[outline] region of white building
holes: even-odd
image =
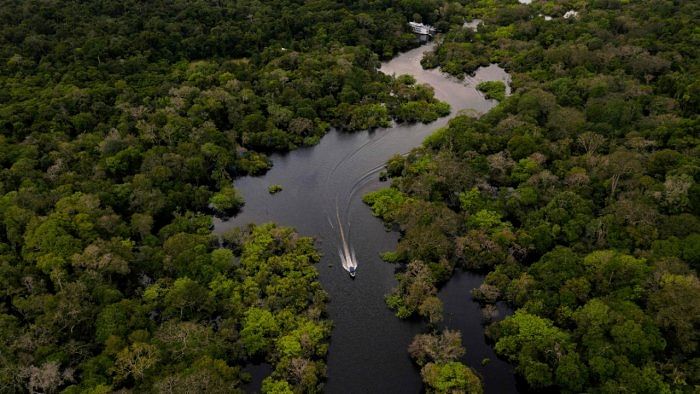
[[[434,27],[420,23],[414,22],[409,22],[409,26],[410,26],[412,31],[417,34],[429,36],[433,36],[436,32],[436,30]]]
[[[579,14],[577,11],[573,10],[568,10],[563,16],[564,19],[577,18]]]

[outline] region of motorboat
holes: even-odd
[[[356,274],[357,261],[355,256],[355,252],[350,248],[346,239],[341,221],[336,206],[336,217],[338,221],[342,245],[342,249],[339,249],[338,252],[343,268],[347,270],[349,274],[352,278],[355,278]]]

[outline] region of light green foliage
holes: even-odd
[[[450,108],[449,104],[441,102],[437,103],[430,103],[423,101],[411,101],[400,105],[396,112],[396,119],[403,122],[419,122],[428,123],[434,121],[440,117],[447,116],[450,112]]]
[[[200,284],[196,281],[185,277],[177,278],[169,289],[167,289],[164,298],[164,302],[166,306],[165,314],[169,316],[177,316],[181,319],[189,317],[190,318],[207,312],[211,309],[212,300],[205,287]]]
[[[456,42],[451,40],[437,47],[434,52],[427,55],[420,61],[424,68],[433,68],[440,66],[441,70],[462,79],[465,74],[471,74],[481,66],[485,66],[489,64],[489,60],[485,55],[482,46],[466,42]]]
[[[594,287],[598,294],[602,294],[616,293],[620,298],[635,297],[642,290],[638,288],[651,270],[643,259],[636,259],[631,256],[612,251],[595,251],[584,258],[583,263],[591,276]]]
[[[630,379],[630,374],[647,374],[652,381],[660,379],[656,372],[647,370],[646,361],[654,354],[663,350],[665,344],[657,328],[650,317],[646,316],[638,306],[629,302],[606,303],[602,300],[593,299],[575,313],[574,318],[578,326],[577,331],[578,335],[582,335],[582,342],[586,349],[585,356],[589,357],[590,373],[610,380],[608,384],[632,387],[637,386],[639,382]],[[666,385],[659,381],[662,392],[668,390]]]
[[[406,196],[398,190],[393,188],[388,188],[369,193],[363,197],[363,201],[371,207],[373,215],[377,216],[388,222],[391,222],[397,210],[406,200]]]
[[[328,329],[320,324],[310,321],[305,321],[287,335],[280,338],[277,343],[278,352],[284,357],[299,357],[310,358],[316,356],[323,357],[327,350],[327,345],[322,341],[329,336]]]
[[[224,187],[217,193],[212,196],[209,201],[214,209],[222,214],[227,214],[234,213],[242,207],[244,202],[236,189],[232,187]]]
[[[415,260],[408,264],[406,271],[396,276],[400,284],[386,297],[387,306],[396,311],[397,318],[407,318],[419,311],[426,301],[435,305],[435,301],[428,301],[432,297],[436,296],[435,280],[428,266],[419,260]],[[428,313],[434,308],[427,308],[427,304],[423,316],[427,317],[434,313]]]
[[[260,352],[270,346],[271,338],[277,335],[279,331],[279,324],[277,320],[270,311],[257,308],[250,308],[245,314],[245,318],[242,326],[241,335],[241,340],[246,349],[249,354],[254,355]]]
[[[176,371],[159,382],[155,386],[158,391],[170,391],[175,393],[202,392],[210,392],[223,393],[240,392],[238,385],[239,368],[228,366],[224,361],[205,356],[198,359],[192,364],[181,370]]]
[[[469,368],[460,362],[449,362],[444,364],[429,363],[422,369],[421,374],[426,385],[428,393],[449,393],[460,392],[472,394],[477,394],[484,393],[479,379],[475,373]]]
[[[104,248],[122,254],[132,249],[132,243],[117,238],[109,241],[98,240],[73,257],[73,267],[63,266],[49,270],[62,289],[43,300],[54,313],[41,315],[28,302],[17,299],[17,308],[38,317],[36,322],[57,331],[89,333],[97,344],[95,355],[78,362],[82,379],[68,382],[67,392],[103,391],[121,387],[137,387],[144,390],[174,390],[178,392],[239,392],[240,369],[249,355],[264,357],[279,366],[279,371],[288,371],[290,363],[302,357],[314,366],[304,370],[304,378],[300,380],[290,372],[276,372],[275,377],[293,390],[316,391],[325,370],[322,361],[327,351],[331,325],[322,318],[326,296],[317,280],[317,274],[312,265],[320,259],[310,239],[297,237],[292,230],[269,225],[251,228],[241,233],[240,249],[246,254],[246,265],[234,264],[237,258],[232,250],[213,247],[208,236],[188,232],[208,228],[208,222],[196,216],[188,215],[177,218],[168,228],[162,228],[165,240],[153,264],[159,267],[153,274],[157,280],[129,297],[108,282],[93,287],[94,295],[88,293],[88,286],[82,282],[65,282],[66,274],[55,276],[55,269],[82,269],[115,277],[115,272],[103,269],[118,260],[116,255],[101,254]],[[12,319],[2,314],[0,324],[7,335],[16,329]],[[41,366],[47,373],[60,366],[45,362]],[[216,331],[211,324],[212,314],[218,315]],[[255,291],[246,290],[251,283]],[[42,255],[39,261],[49,261]],[[97,263],[89,256],[97,256]]]
[[[287,382],[283,380],[275,380],[268,377],[263,380],[262,389],[262,393],[267,394],[293,394],[292,386]]]
[[[518,311],[512,316],[507,318],[499,324],[500,336],[495,346],[496,351],[501,355],[512,361],[517,361],[518,368],[525,377],[530,385],[534,387],[547,387],[554,383],[554,372],[557,367],[556,362],[549,363],[543,363],[537,360],[542,356],[549,353],[560,354],[566,354],[574,350],[569,334],[555,327],[550,321],[522,311]]]
[[[504,337],[499,340],[496,345],[496,349],[498,352],[511,357],[522,352],[526,353],[536,349],[544,350],[562,346],[564,351],[568,344],[569,336],[564,332],[553,326],[552,322],[524,312],[520,311],[514,315],[506,319],[501,325],[501,329]]]
[[[351,112],[348,127],[352,130],[360,130],[379,127],[388,127],[390,123],[389,113],[385,106],[378,104],[367,104],[355,107]]]
[[[229,269],[232,265],[234,260],[234,256],[233,252],[229,249],[223,248],[212,250],[211,255],[212,264],[217,271],[225,271]]]
[[[480,191],[476,187],[471,189],[460,193],[459,195],[460,205],[461,209],[470,214],[474,214],[484,209],[487,201],[487,199],[483,197]]]
[[[500,213],[494,211],[486,210],[481,209],[473,215],[468,218],[467,224],[472,227],[484,230],[489,231],[495,230],[508,225],[502,222]]]
[[[502,102],[505,98],[506,88],[505,84],[501,81],[485,81],[478,84],[477,87],[478,90],[484,93],[487,99],[494,99]]]
[[[269,194],[275,194],[283,190],[282,186],[277,184],[276,184],[268,186],[268,190]]]
[[[524,182],[537,172],[539,171],[539,164],[535,161],[529,158],[525,158],[519,160],[514,169],[512,170],[511,177],[514,181],[519,182]]]

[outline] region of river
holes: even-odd
[[[381,221],[371,215],[369,208],[362,203],[361,197],[368,192],[389,185],[378,180],[378,173],[391,155],[407,152],[418,145],[433,131],[447,124],[449,116],[428,124],[398,125],[388,128],[350,133],[332,130],[314,147],[302,148],[289,153],[271,155],[274,167],[263,176],[237,178],[235,185],[245,199],[245,206],[237,216],[224,222],[215,220],[215,231],[220,233],[234,226],[274,221],[282,225],[294,227],[300,234],[314,237],[323,256],[321,263],[317,266],[322,284],[330,296],[328,311],[334,325],[327,362],[328,371],[325,389],[326,393],[420,393],[422,388],[419,372],[408,357],[407,347],[414,336],[425,328],[420,321],[401,321],[385,306],[384,297],[395,285],[395,267],[382,261],[378,254],[395,249],[398,239],[398,233],[386,231]],[[496,359],[490,346],[485,343],[478,309],[469,296],[469,291],[484,279],[478,275],[461,273],[441,291],[440,296],[445,304],[445,323],[448,327],[462,330],[463,340],[467,353],[464,360],[484,377],[486,391],[496,393],[515,392],[515,380],[509,365]],[[487,99],[473,87],[482,80],[502,80],[509,83],[509,76],[497,65],[479,69],[474,77],[461,82],[436,70],[422,70],[419,59],[434,44],[428,44],[402,54],[382,65],[380,71],[389,74],[411,74],[420,83],[427,83],[434,87],[436,97],[450,103],[453,115],[462,110],[483,114],[497,103]],[[345,229],[345,235],[359,262],[356,279],[351,279],[341,266],[338,256],[340,240],[336,217],[336,209]],[[274,195],[267,193],[270,184],[280,184],[284,190]],[[485,357],[491,358],[492,362],[483,367],[480,362]]]

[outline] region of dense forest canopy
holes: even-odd
[[[359,2],[321,1],[41,1],[5,0],[0,7],[0,251],[0,392],[107,392],[126,389],[136,392],[236,392],[248,378],[242,368],[249,363],[268,362],[275,370],[263,383],[264,392],[314,392],[322,390],[330,327],[324,308],[326,300],[313,265],[319,258],[310,240],[298,237],[290,230],[268,225],[226,235],[223,244],[211,235],[211,214],[232,215],[245,203],[231,181],[236,176],[262,173],[271,165],[265,153],[316,144],[331,126],[356,130],[388,125],[391,121],[430,121],[449,112],[449,106],[434,99],[432,89],[408,77],[394,78],[377,72],[378,61],[417,44],[415,37],[407,32],[406,22],[414,16],[429,21],[438,19],[438,2],[393,1]]]
[[[407,156],[396,156],[386,165],[393,186],[364,197],[376,215],[401,229],[403,235],[396,251],[385,253],[384,259],[404,265],[398,285],[386,300],[400,318],[418,314],[436,325],[442,318],[442,308],[435,291],[457,268],[488,272],[485,283],[472,292],[482,304],[486,323],[497,317],[497,301],[506,301],[516,309],[515,314],[490,325],[487,330],[498,354],[510,361],[531,389],[570,392],[694,392],[700,384],[700,280],[700,60],[699,3],[690,1],[536,1],[528,5],[513,2],[484,0],[467,4],[468,16],[482,21],[475,31],[456,17],[433,53],[428,54],[421,63],[462,77],[491,62],[498,62],[512,73],[514,93],[480,119],[458,116]],[[422,349],[434,349],[442,334],[433,333],[431,342],[419,336],[411,346],[412,354],[423,355]],[[502,87],[480,85],[488,95],[503,94]],[[452,374],[441,381],[449,386],[459,381]]]
[[[331,126],[355,131],[400,122],[428,122],[449,113],[449,107],[411,77],[390,77],[377,72],[378,62],[417,44],[405,23],[415,19],[438,27],[438,46],[421,62],[461,78],[494,61],[513,75],[512,96],[496,83],[478,87],[501,104],[480,119],[458,116],[408,156],[394,158],[386,165],[393,187],[365,197],[374,213],[403,230],[398,248],[383,258],[402,264],[398,287],[386,299],[399,317],[424,316],[434,330],[416,337],[409,347],[429,392],[482,392],[478,376],[463,363],[460,333],[438,329],[443,310],[436,289],[458,268],[488,271],[486,282],[474,292],[488,322],[496,313],[495,302],[508,301],[517,313],[487,328],[496,349],[534,389],[606,392],[689,392],[699,385],[700,265],[700,65],[698,61],[700,8],[695,2],[655,0],[536,1],[528,5],[511,0],[205,1],[1,0],[0,5],[0,371],[0,392],[234,392],[242,390],[246,364],[266,361],[274,368],[261,389],[271,393],[322,391],[331,324],[324,312],[326,297],[312,265],[320,259],[311,240],[271,224],[232,231],[219,239],[211,235],[211,215],[233,215],[245,203],[231,181],[237,176],[263,173],[271,164],[265,154],[317,143]],[[483,20],[475,30],[463,24],[474,18]]]

